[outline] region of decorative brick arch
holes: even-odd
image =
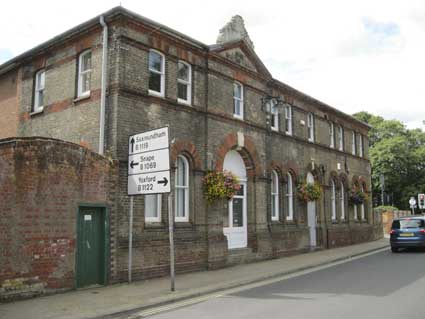
[[[352,178],[351,184],[353,186],[351,187],[360,186],[359,179],[357,175],[354,175]]]
[[[181,140],[177,140],[171,147],[171,152],[170,156],[171,160],[171,165],[174,166],[176,162],[178,155],[182,154],[186,156],[190,162],[193,168],[193,169],[200,170],[202,166],[200,156],[195,146],[192,142],[188,141]]]
[[[349,181],[348,177],[345,173],[341,172],[339,175],[339,179],[341,183],[343,183],[344,186],[346,190],[348,189],[350,185],[349,186]]]
[[[284,172],[286,177],[286,173],[291,173],[294,182],[296,182],[298,180],[299,176],[299,171],[300,173],[299,167],[297,163],[291,160],[290,160],[286,162],[283,168],[284,168]]]
[[[364,191],[367,193],[369,192],[369,188],[367,184],[367,182],[364,176],[360,176],[358,179],[359,184],[362,186],[363,186]]]
[[[331,181],[332,180],[333,180],[335,184],[336,188],[340,188],[339,183],[340,185],[340,180],[338,175],[337,172],[333,171],[332,170],[329,174],[328,184],[330,187]]]
[[[216,162],[215,169],[219,171],[223,170],[224,159],[226,155],[229,151],[234,150],[238,152],[241,156],[245,164],[247,172],[247,177],[261,176],[262,172],[260,163],[258,153],[253,142],[249,136],[244,135],[244,147],[238,147],[238,141],[236,133],[230,133],[225,137],[223,142],[218,148],[216,154]]]

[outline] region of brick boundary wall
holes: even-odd
[[[36,296],[75,288],[75,267],[76,221],[78,209],[81,204],[97,204],[109,208],[111,220],[115,210],[113,201],[118,175],[118,166],[116,162],[75,144],[54,139],[38,137],[14,138],[0,140],[0,300],[8,300]]]

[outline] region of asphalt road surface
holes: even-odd
[[[355,260],[292,278],[210,299],[190,306],[174,309],[149,317],[153,319],[174,319],[178,318],[191,319],[228,318],[234,319],[241,318],[255,318],[266,319],[270,318],[301,319],[307,318],[346,319],[354,318],[359,319],[389,319],[393,318],[402,319],[425,319],[425,251],[412,251],[393,254],[388,250]]]

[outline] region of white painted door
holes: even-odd
[[[316,202],[308,202],[307,205],[307,220],[309,229],[310,239],[310,246],[314,248],[317,244],[316,237]],[[309,172],[307,175],[307,183],[312,184],[314,183],[314,179],[313,175]]]
[[[241,187],[239,191],[229,202],[228,212],[229,218],[228,223],[229,227],[224,228],[223,231],[227,238],[228,242],[228,248],[230,249],[247,247],[247,228],[246,199],[246,183],[241,183]]]
[[[229,201],[228,210],[228,226],[223,228],[223,233],[227,238],[229,250],[230,249],[247,247],[247,200],[246,179],[247,181],[246,172],[246,168],[242,158],[237,151],[229,151],[226,155],[224,160],[223,169],[231,172],[237,177],[240,182],[241,187],[238,193]]]

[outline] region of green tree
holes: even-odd
[[[425,133],[419,129],[410,130],[406,128],[404,124],[397,120],[386,120],[382,117],[371,114],[367,112],[360,112],[353,115],[358,119],[370,125],[369,140],[370,148],[369,152],[372,168],[372,176],[373,196],[380,198],[380,179],[379,177],[382,173],[385,177],[385,189],[387,193],[393,194],[394,205],[401,208],[408,208],[408,201],[411,196],[415,196],[419,192],[425,192]]]

